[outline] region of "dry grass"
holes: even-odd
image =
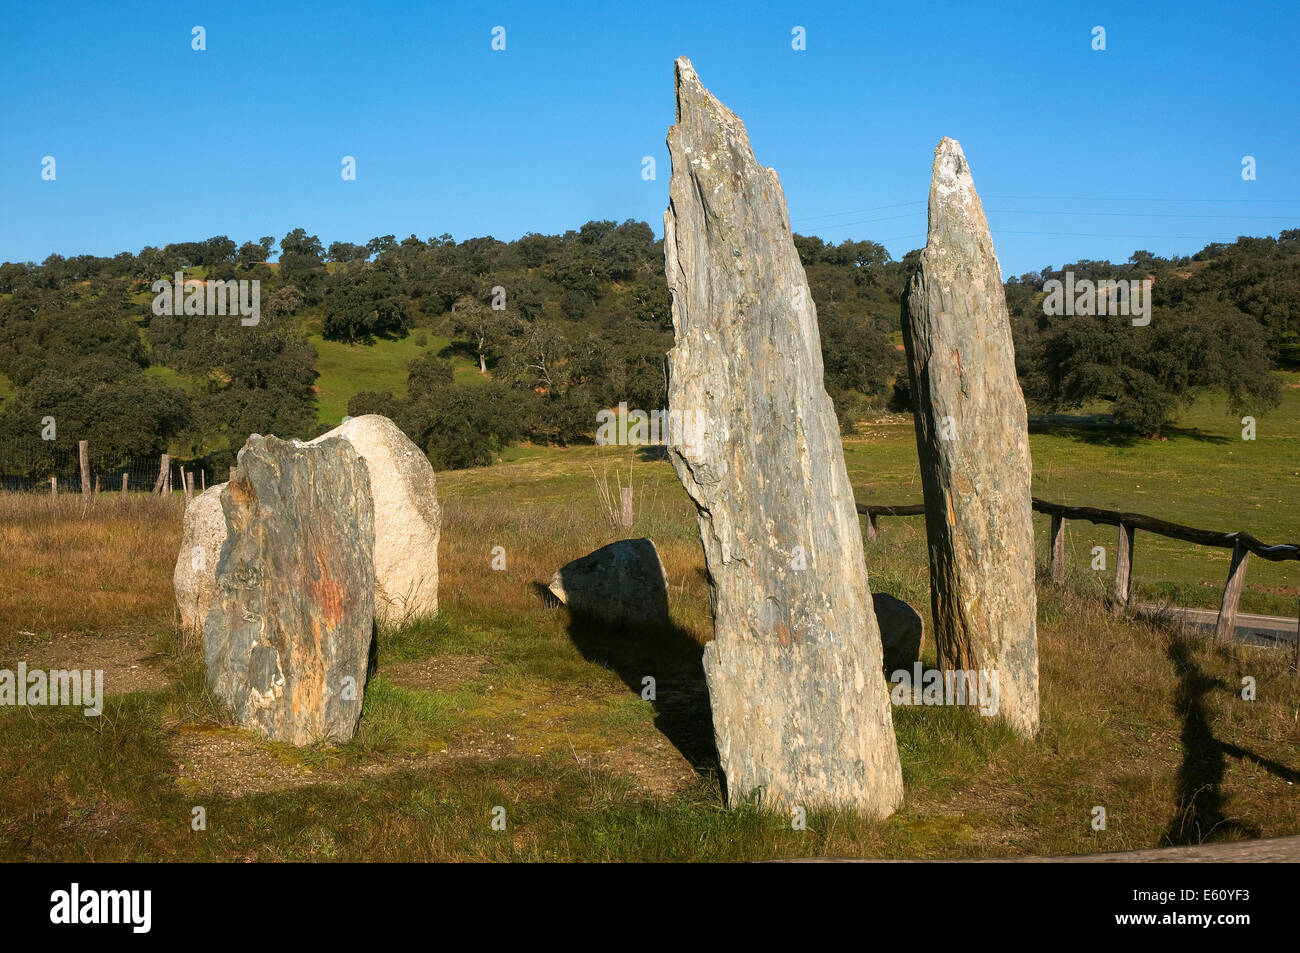
[[[0,493],[0,627],[0,646],[26,632],[41,636],[147,628],[152,631],[171,626],[175,611],[170,581],[180,542],[184,501],[179,493],[166,500],[142,494],[97,494],[85,503],[79,495],[63,494],[54,499],[43,493]]]
[[[177,859],[744,859],[797,856],[980,856],[1085,852],[1300,832],[1296,753],[1300,741],[1300,691],[1280,652],[1192,641],[1168,626],[1109,616],[1089,572],[1078,570],[1059,591],[1040,578],[1041,737],[1030,744],[968,711],[896,708],[895,719],[907,790],[906,806],[884,823],[835,812],[813,812],[806,832],[761,809],[726,810],[711,760],[711,735],[698,655],[712,628],[695,515],[666,462],[635,459],[636,520],[628,531],[611,527],[592,473],[630,464],[625,452],[578,448],[535,452],[517,463],[438,476],[444,510],[439,617],[384,633],[358,736],[347,745],[294,749],[230,728],[204,688],[200,658],[165,638],[172,624],[171,573],[180,534],[180,506],[145,498],[81,500],[0,495],[0,577],[18,584],[0,591],[0,658],[50,659],[48,643],[77,659],[115,639],[146,655],[161,644],[166,685],[144,684],[111,698],[100,720],[57,710],[0,710],[0,858]],[[549,606],[541,591],[557,567],[615,538],[653,537],[668,571],[674,625],[663,631],[605,631],[574,625],[563,608]],[[867,550],[873,588],[893,592],[929,614],[924,539],[920,521],[895,520]],[[219,821],[200,837],[188,830],[195,804]],[[490,810],[506,807],[508,831],[491,830]],[[641,677],[657,679],[657,701],[640,699]],[[1256,701],[1241,699],[1242,677],[1256,679]],[[505,547],[506,570],[492,570],[493,546]],[[1097,806],[1107,808],[1107,830],[1090,825]]]

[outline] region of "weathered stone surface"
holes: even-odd
[[[716,636],[703,655],[718,750],[732,802],[758,793],[770,807],[844,805],[878,817],[891,813],[901,801],[902,783],[858,521],[831,402],[825,391],[816,313],[792,238],[784,197],[776,172],[758,165],[742,122],[702,87],[688,59],[676,63],[677,122],[667,135],[673,171],[665,223],[666,273],[672,294],[676,345],[669,355],[669,409],[702,416],[704,433],[669,450],[674,468],[697,507],[711,590]]]
[[[1034,548],[1026,406],[1016,376],[1013,346],[1000,269],[983,211],[963,152],[955,140],[944,138],[936,149],[929,203],[928,240],[903,302],[902,324],[909,365],[926,509],[935,636],[940,669],[997,672],[1001,716],[1023,734],[1034,735],[1039,719]]]
[[[886,676],[900,669],[911,671],[913,665],[920,657],[920,650],[924,632],[924,621],[921,615],[906,602],[886,593],[872,593],[873,605],[881,636],[884,664],[883,669]]]
[[[232,709],[238,723],[294,745],[324,740],[345,741],[353,735],[359,719],[374,625],[373,506],[366,467],[351,442],[335,438],[311,446],[253,434],[239,454],[237,473],[219,495],[230,531],[216,567],[216,597],[204,625],[208,685]]]
[[[573,614],[607,622],[652,625],[666,625],[669,621],[666,575],[656,547],[649,538],[618,540],[567,564],[554,574],[549,584],[549,591],[568,607]]]
[[[202,637],[203,625],[215,591],[216,567],[227,530],[219,495],[226,484],[222,483],[209,488],[188,502],[183,519],[183,537],[173,575],[174,592],[181,619],[182,630],[186,637]]]
[[[417,616],[435,614],[438,606],[438,549],[442,514],[437,498],[435,473],[424,453],[389,419],[378,414],[355,417],[307,444],[312,445],[334,437],[343,437],[351,442],[366,462],[374,505],[376,612],[380,623],[396,625]]]

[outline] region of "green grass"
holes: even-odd
[[[825,855],[959,857],[1090,851],[1295,832],[1300,826],[1300,810],[1285,781],[1258,764],[1294,761],[1296,695],[1278,661],[1257,650],[1189,644],[1122,620],[1102,627],[1044,626],[1044,733],[1032,744],[969,712],[951,709],[895,709],[895,724],[907,793],[905,807],[881,823],[840,811],[811,811],[806,830],[794,830],[787,817],[749,805],[726,809],[715,778],[697,774],[666,795],[644,791],[619,757],[663,744],[653,707],[618,683],[606,667],[586,662],[550,622],[464,630],[454,612],[433,631],[449,635],[445,646],[404,634],[401,653],[493,652],[490,668],[452,691],[421,691],[397,685],[381,670],[367,687],[361,730],[348,745],[292,748],[212,725],[214,707],[202,690],[201,660],[190,657],[178,686],[165,692],[112,697],[99,720],[54,710],[0,711],[0,746],[6,771],[0,791],[0,856],[118,860],[746,860]],[[304,782],[231,794],[179,779],[192,756],[178,753],[177,737],[219,737],[239,744],[231,773],[260,758]],[[1208,808],[1199,777],[1187,777],[1189,756],[1187,718],[1204,716],[1219,736],[1247,754],[1219,759],[1221,807]],[[1068,593],[1044,597],[1057,619],[1087,616],[1087,603]],[[1245,704],[1233,694],[1237,672],[1259,676],[1261,702]],[[1107,806],[1109,830],[1093,831],[1088,822],[1095,804]],[[209,829],[195,833],[189,826],[194,807],[205,808]],[[1073,677],[1083,662],[1098,679],[1090,686]],[[491,828],[492,811],[505,808],[506,831]],[[1165,661],[1168,654],[1188,659],[1184,675]],[[1197,684],[1196,714],[1183,695]],[[1199,824],[1220,823],[1213,835]]]
[[[1079,434],[1034,434],[1031,439],[1035,462],[1035,495],[1057,502],[1139,512],[1186,525],[1225,532],[1246,531],[1267,543],[1300,542],[1300,391],[1300,374],[1283,374],[1285,400],[1280,408],[1257,417],[1256,440],[1243,440],[1240,419],[1227,413],[1223,398],[1211,396],[1197,402],[1163,441],[1140,440],[1119,447],[1096,443]],[[1231,550],[1199,546],[1138,531],[1134,551],[1134,582],[1137,599],[1174,599],[1181,604],[1217,608],[1229,566]],[[1300,595],[1300,562],[1273,562],[1252,556],[1248,565],[1247,588],[1242,598],[1242,610],[1295,616]],[[1085,523],[1067,523],[1067,559],[1072,566],[1090,572],[1092,546],[1106,546],[1108,575],[1112,584],[1117,529]],[[1038,516],[1042,558],[1046,559],[1047,516]]]
[[[1223,397],[1207,396],[1181,415],[1164,440],[1130,439],[1119,433],[1066,427],[1030,433],[1034,495],[1052,502],[1142,513],[1189,526],[1225,532],[1246,531],[1267,543],[1300,542],[1300,396],[1300,373],[1282,373],[1284,400],[1280,408],[1258,416],[1255,441],[1243,440],[1240,419],[1227,413]],[[1138,531],[1134,551],[1134,597],[1217,609],[1229,566],[1231,550],[1199,546]],[[908,422],[868,428],[871,436],[846,438],[846,459],[858,503],[914,503],[922,500],[912,424]],[[1251,556],[1241,607],[1244,611],[1295,616],[1300,598],[1300,562],[1275,562]],[[1101,590],[1113,586],[1117,529],[1079,521],[1067,522],[1067,564]],[[899,534],[919,544],[924,538],[924,518],[881,518],[883,534]],[[1048,559],[1049,516],[1035,515],[1040,561]],[[1105,546],[1107,571],[1094,573],[1091,569],[1093,546]]]
[[[1091,524],[1071,524],[1067,586],[1038,581],[1042,735],[1032,743],[964,710],[896,708],[894,719],[906,789],[904,808],[880,823],[842,812],[811,812],[806,832],[753,805],[727,809],[717,777],[696,756],[711,732],[699,685],[699,650],[713,630],[694,511],[667,461],[643,459],[627,448],[519,446],[494,467],[438,474],[443,523],[439,615],[381,635],[358,734],[347,744],[291,748],[230,727],[205,688],[201,655],[159,640],[170,625],[170,572],[180,539],[179,513],[148,500],[0,499],[0,575],[22,588],[0,593],[0,660],[38,657],[57,635],[129,634],[171,667],[166,690],[113,696],[99,721],[59,710],[0,709],[0,858],[119,860],[744,860],[817,855],[971,857],[1088,852],[1300,832],[1300,802],[1294,796],[1300,693],[1281,652],[1188,639],[1158,624],[1109,615],[1102,599],[1112,574],[1088,569]],[[1098,442],[1095,433],[1034,432],[1035,494],[1064,502],[1134,510],[1192,525],[1247,530],[1269,542],[1300,539],[1296,502],[1300,393],[1292,387],[1281,410],[1260,418],[1257,442],[1240,441],[1240,426],[1212,399],[1196,405],[1166,441]],[[643,633],[575,625],[563,608],[548,608],[537,590],[557,567],[617,537],[653,536],[668,574],[673,626]],[[858,501],[913,502],[921,498],[911,423],[868,424],[844,445]],[[866,552],[872,588],[903,597],[929,616],[927,556],[921,518],[885,518]],[[1137,596],[1169,591],[1194,600],[1198,578],[1213,582],[1205,604],[1216,604],[1227,552],[1137,535]],[[1300,581],[1300,566],[1252,560],[1244,603],[1265,609]],[[599,479],[627,481],[630,463],[636,509],[633,527],[617,529],[604,514],[596,487]],[[1258,679],[1257,701],[1239,698],[1243,675]],[[1091,809],[1106,806],[1108,830],[1091,830]],[[507,571],[488,568],[496,545],[507,550]],[[658,700],[639,695],[645,674],[656,677]],[[207,831],[189,829],[195,806],[207,811]],[[493,808],[506,808],[506,831],[491,828]],[[1040,560],[1046,560],[1046,519],[1039,521]],[[1112,533],[1101,527],[1094,536],[1113,553]],[[929,635],[922,656],[935,663]]]
[[[310,334],[308,339],[318,354],[316,366],[319,376],[316,382],[318,420],[336,426],[346,413],[348,399],[360,391],[390,391],[398,396],[406,396],[407,364],[411,359],[429,351],[436,353],[451,342],[426,331],[429,341],[424,348],[415,345],[415,333],[396,340],[378,340],[372,345],[352,345],[326,340],[317,333]],[[468,371],[477,377],[477,372],[459,364],[455,371],[460,382]]]
[[[146,368],[143,373],[171,387],[178,387],[191,394],[201,393],[205,386],[205,381],[201,376],[183,374],[169,367],[157,363]]]

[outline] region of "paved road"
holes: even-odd
[[[1272,647],[1293,647],[1297,639],[1298,618],[1259,615],[1239,612],[1236,621],[1235,641]],[[1135,605],[1137,612],[1148,614],[1168,614],[1180,619],[1190,628],[1213,631],[1216,627],[1218,610],[1176,607],[1147,603]]]
[[[1285,837],[1139,850],[1133,851],[1042,857],[980,858],[953,860],[916,860],[890,859],[886,860],[807,858],[791,862],[939,863],[1178,863],[1201,862],[1300,862],[1300,836]]]

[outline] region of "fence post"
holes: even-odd
[[[1234,545],[1230,569],[1223,596],[1214,637],[1216,642],[1231,642],[1234,636],[1239,599],[1244,586],[1249,551],[1237,541]]]
[[[1064,539],[1063,534],[1064,518],[1057,514],[1053,514],[1051,518],[1051,564],[1052,580],[1054,584],[1059,586],[1063,583],[1065,571],[1064,564]]]
[[[51,494],[53,497],[57,497],[57,476],[51,476],[50,481]]]
[[[621,510],[620,517],[621,524],[624,528],[631,527],[633,520],[633,492],[631,486],[621,488],[620,493]]]
[[[1112,612],[1119,613],[1124,610],[1130,598],[1132,577],[1132,559],[1135,531],[1133,527],[1121,523],[1119,526],[1114,599],[1112,603]]]
[[[206,482],[205,480],[206,468],[202,468],[204,469],[200,469],[200,491],[201,493],[206,491]]]
[[[128,491],[128,481],[129,477],[128,472],[124,471],[122,475],[122,483],[121,492],[124,496]]]
[[[878,532],[877,517],[872,513],[868,513],[868,520],[866,537],[870,541],[874,541],[877,537]]]
[[[1300,680],[1300,611],[1298,611],[1298,620],[1296,638],[1294,646],[1293,663],[1293,678]]]
[[[97,495],[100,491],[100,477],[97,473],[94,478],[94,493]]]
[[[83,497],[88,498],[91,492],[90,479],[90,471],[88,455],[88,440],[78,440],[78,449],[81,485],[81,490]]]
[[[170,467],[169,454],[163,453],[160,458],[160,469],[158,478],[154,485],[152,492],[154,494],[160,494],[164,491]]]
[[[194,487],[193,471],[186,472],[182,469],[182,481],[187,503],[192,499]]]

